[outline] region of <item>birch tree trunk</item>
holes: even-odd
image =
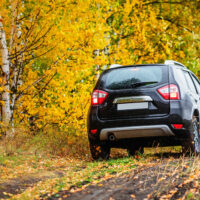
[[[14,127],[14,120],[13,115],[15,104],[17,87],[18,83],[19,73],[20,68],[18,66],[19,60],[18,62],[18,58],[19,57],[15,58],[15,62],[13,64],[11,61],[10,65],[12,73],[12,80],[10,80],[11,90],[10,100],[11,104],[10,106],[11,110],[11,114],[10,121],[12,127]],[[21,34],[21,31],[19,31],[20,27],[19,21],[18,23],[17,20],[17,11],[18,1],[13,1],[15,0],[11,1],[11,7],[12,19],[11,36],[9,49],[10,49],[9,55],[11,55],[11,54],[15,40],[15,34],[17,38],[20,38]],[[19,49],[18,45],[15,49],[17,52]]]
[[[9,75],[10,71],[9,66],[8,46],[7,45],[5,32],[3,28],[3,21],[0,15],[0,50],[2,58],[2,63],[3,83],[3,87],[2,100],[4,103],[2,109],[2,116],[3,122],[7,125],[9,124],[11,115],[10,102],[10,96],[9,91],[10,93],[9,79]]]

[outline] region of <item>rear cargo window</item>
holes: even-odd
[[[105,75],[104,79],[105,83],[104,87],[108,89],[125,89],[132,88],[136,85],[140,85],[144,87],[141,83],[145,83],[146,82],[145,86],[146,86],[151,87],[162,82],[167,82],[168,80],[168,68],[165,66],[135,66],[133,67],[129,67],[114,69],[108,71]]]

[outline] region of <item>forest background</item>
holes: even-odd
[[[2,138],[6,134],[14,138],[20,136],[18,147],[28,141],[39,144],[55,153],[65,155],[72,151],[84,153],[87,146],[87,132],[86,121],[92,90],[99,74],[113,63],[125,65],[130,64],[163,63],[167,59],[172,59],[183,63],[198,76],[200,75],[200,0],[195,0],[0,0],[0,7],[0,112],[0,123]]]

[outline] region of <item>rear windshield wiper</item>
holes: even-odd
[[[159,82],[153,81],[151,82],[140,82],[132,83],[131,86],[135,88],[136,87],[140,87],[141,86],[153,84],[157,83]]]

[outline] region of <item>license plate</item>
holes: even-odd
[[[140,103],[131,103],[121,104],[117,104],[117,110],[133,110],[144,109],[148,109],[148,102],[142,102]]]

